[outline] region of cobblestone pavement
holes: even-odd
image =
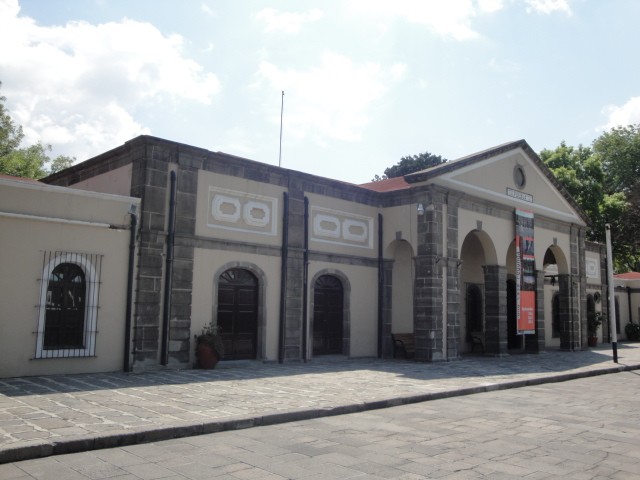
[[[571,379],[640,368],[640,344],[620,344],[619,349],[619,364],[613,364],[609,347],[577,352],[548,351],[537,355],[513,355],[502,358],[475,356],[452,362],[434,363],[364,359],[324,358],[304,364],[265,364],[258,362],[223,362],[213,371],[186,370],[128,374],[122,373],[70,375],[0,379],[0,463],[64,453],[76,452],[305,419],[367,410],[447,397]]]
[[[265,480],[298,479],[308,480],[323,479],[492,479],[640,479],[640,374],[634,370],[615,374],[432,401],[365,412],[213,434],[31,460],[0,465],[0,479],[73,480],[101,479],[136,480],[260,479]]]

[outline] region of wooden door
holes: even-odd
[[[224,359],[255,359],[257,352],[257,339],[258,287],[257,278],[249,271],[242,269],[231,269],[226,271],[220,276],[218,290],[218,321],[224,345]]]
[[[315,281],[314,296],[313,329],[313,355],[339,354],[343,354],[343,289],[342,284],[337,277],[329,275],[322,275]]]

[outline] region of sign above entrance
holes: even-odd
[[[507,188],[506,191],[507,196],[528,202],[529,203],[533,203],[533,196],[529,194],[510,188]]]

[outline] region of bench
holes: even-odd
[[[470,333],[472,346],[471,344],[471,349],[472,353],[474,351],[476,346],[480,346],[482,350],[483,354],[485,351],[485,335],[484,331],[478,331]]]
[[[413,358],[415,354],[415,348],[414,333],[392,333],[393,349],[393,358],[397,358],[398,353],[402,352],[405,359],[406,358]]]

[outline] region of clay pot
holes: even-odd
[[[198,368],[203,369],[213,369],[217,364],[220,358],[219,354],[217,352],[214,347],[207,343],[198,343],[196,350],[196,354],[197,364]]]

